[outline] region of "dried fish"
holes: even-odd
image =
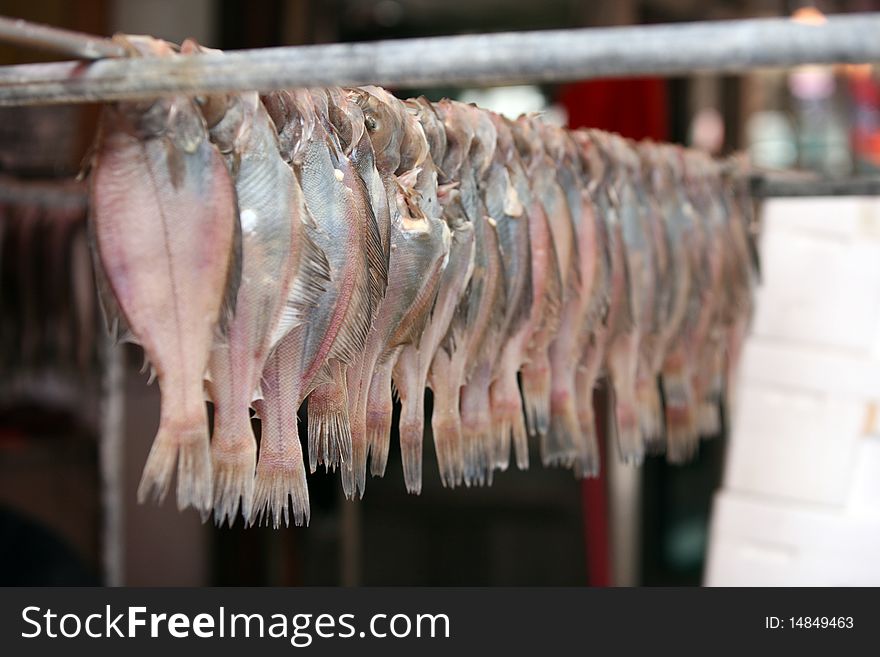
[[[543,464],[569,467],[577,477],[596,476],[601,466],[592,392],[606,378],[611,388],[619,456],[633,464],[660,450],[674,463],[692,457],[702,435],[720,431],[720,407],[734,404],[733,380],[752,312],[756,275],[753,210],[741,159],[721,163],[681,147],[629,140],[596,130],[564,130],[533,115],[512,120],[456,101],[399,100],[379,87],[247,93],[114,106],[106,110],[91,179],[98,278],[110,316],[123,318],[156,367],[163,393],[162,423],[141,490],[166,490],[177,449],[181,450],[178,500],[231,523],[240,508],[248,522],[308,523],[311,512],[297,414],[307,397],[309,469],[338,470],[346,497],[363,496],[368,472],[382,476],[389,458],[394,390],[402,403],[399,428],[405,487],[412,494],[421,491],[425,387],[433,392],[431,430],[443,485],[486,485],[509,464],[512,443],[518,468],[529,466],[529,436],[537,441]],[[202,386],[210,348],[209,389],[215,405],[212,501]],[[174,56],[163,42],[134,38],[125,42],[142,55]],[[13,223],[3,226],[3,243],[31,244],[29,229]],[[258,460],[248,407],[263,421]],[[31,315],[26,298],[0,299]],[[149,215],[150,221],[131,221],[121,222],[132,212]],[[57,239],[77,244],[75,231]],[[139,203],[122,207],[134,190]],[[182,52],[203,51],[190,41]],[[72,343],[70,335],[47,342]]]
[[[207,419],[203,387],[210,349],[223,312],[232,313],[237,290],[239,254],[236,250],[238,227],[234,187],[222,157],[208,139],[206,124],[192,99],[174,96],[151,102],[108,105],[104,110],[94,151],[90,181],[91,228],[94,240],[94,261],[107,315],[120,337],[140,343],[156,372],[162,395],[160,425],[143,473],[138,495],[141,500],[153,493],[162,498],[169,487],[174,468],[178,463],[178,506],[192,506],[206,514],[212,507],[212,481]],[[127,37],[124,42],[140,56],[174,56],[169,44],[145,37]]]

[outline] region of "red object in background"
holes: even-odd
[[[568,124],[570,128],[587,127],[596,128],[618,133],[629,138],[667,140],[669,127],[665,80],[653,78],[633,78],[629,79],[612,79],[578,82],[562,86],[557,99],[558,103],[566,108],[569,119]]]
[[[874,167],[880,167],[880,84],[874,76],[870,67],[857,66],[852,68],[848,78],[848,84],[852,105],[852,126],[850,132],[851,144],[856,157]]]
[[[653,78],[632,78],[628,79],[610,79],[572,83],[561,87],[557,102],[567,110],[569,128],[590,127],[618,133],[625,137],[641,139],[667,140],[669,127],[665,80]],[[588,579],[589,585],[603,587],[612,585],[608,506],[607,479],[604,467],[598,478],[583,481],[582,496]],[[607,426],[605,395],[595,395],[598,440],[603,454],[602,463],[606,463],[605,454]]]

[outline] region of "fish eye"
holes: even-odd
[[[369,115],[365,115],[365,125],[367,129],[372,132],[376,131],[378,128],[378,124],[375,118]]]

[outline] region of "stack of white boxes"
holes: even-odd
[[[752,585],[880,585],[880,201],[860,198],[771,200],[764,207],[762,246],[763,281],[758,290],[756,315],[743,357],[723,487],[715,498],[705,584],[713,586]]]

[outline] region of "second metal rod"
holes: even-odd
[[[33,23],[27,21],[0,16],[0,41],[85,59],[98,59],[108,57],[122,57],[126,55],[125,49],[111,40],[82,33]]]

